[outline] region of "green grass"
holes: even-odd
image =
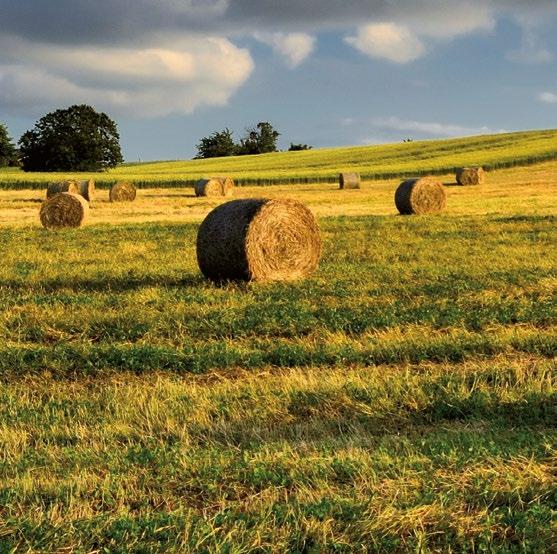
[[[557,478],[557,292],[556,217],[550,203],[526,204],[531,189],[523,184],[504,197],[505,213],[484,212],[484,196],[452,193],[448,213],[433,217],[361,216],[321,217],[325,256],[315,276],[293,283],[213,286],[202,279],[195,263],[196,224],[170,222],[88,226],[76,232],[48,233],[34,226],[1,229],[0,287],[0,552],[548,552],[556,546]],[[470,214],[458,215],[458,204],[466,199]],[[350,193],[338,193],[340,214]],[[541,200],[553,197],[549,189],[536,189]]]
[[[468,165],[483,165],[487,170],[527,165],[557,158],[557,130],[543,130],[463,138],[384,145],[319,149],[297,152],[285,152],[261,155],[202,160],[127,164],[103,174],[81,176],[94,177],[100,186],[105,187],[120,179],[132,180],[139,186],[173,186],[191,185],[201,177],[216,174],[229,174],[241,185],[255,184],[321,182],[336,182],[340,171],[358,170],[364,179],[384,179],[420,174],[443,174]],[[68,174],[26,174],[18,170],[0,170],[0,188],[43,188],[46,181],[67,178]]]

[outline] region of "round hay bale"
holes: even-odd
[[[196,196],[214,197],[221,196],[231,196],[233,191],[234,183],[232,179],[228,177],[213,177],[206,179],[201,179],[195,184],[194,188]]]
[[[339,189],[359,189],[361,182],[361,178],[359,173],[340,173],[339,178]]]
[[[480,185],[484,183],[485,179],[485,170],[481,167],[476,167],[474,168],[462,168],[457,170],[456,175],[456,180],[459,185],[463,186],[467,186]]]
[[[233,195],[234,183],[233,179],[231,177],[227,176],[226,176],[215,177],[221,181],[221,183],[223,195],[229,197]]]
[[[423,178],[409,179],[401,183],[397,189],[395,195],[395,203],[399,212],[404,215],[417,214],[436,213],[442,211],[446,205],[446,194],[443,185],[435,179],[428,177]]]
[[[114,202],[131,201],[135,200],[137,192],[135,187],[132,183],[126,182],[119,182],[114,185],[110,188],[109,196],[110,202]]]
[[[321,240],[318,226],[312,212],[301,203],[294,200],[282,199],[241,199],[228,202],[219,206],[209,213],[200,226],[197,237],[197,258],[200,269],[206,277],[216,282],[229,280],[286,281],[308,276],[316,269],[321,253]]]
[[[40,211],[40,219],[42,224],[46,229],[53,230],[69,227],[80,227],[88,215],[89,207],[88,203],[81,195],[64,192],[55,195],[43,202]]]
[[[92,202],[95,190],[95,183],[93,179],[87,180],[81,180],[77,182],[79,189],[79,194],[89,202]]]
[[[63,192],[67,192],[75,194],[80,194],[80,190],[79,186],[76,181],[70,180],[65,180],[67,181],[53,182],[49,183],[47,187],[47,199],[55,195]]]

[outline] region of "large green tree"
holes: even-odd
[[[277,151],[277,140],[280,135],[269,122],[259,122],[256,127],[247,129],[245,137],[241,141],[237,152],[242,155],[258,154]]]
[[[8,132],[7,128],[4,124],[0,123],[0,167],[11,165],[15,165],[17,162],[17,151]]]
[[[119,136],[116,123],[107,115],[87,105],[74,105],[66,109],[61,109],[48,113],[37,122],[34,128],[23,134],[19,142],[22,166],[25,171],[94,171],[114,167],[123,161],[119,141]]]
[[[198,152],[196,158],[208,158],[232,156],[236,154],[237,150],[237,146],[234,142],[231,131],[227,128],[223,130],[215,132],[207,137],[202,138],[196,147]]]

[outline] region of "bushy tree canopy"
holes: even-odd
[[[0,123],[0,167],[8,166],[9,165],[13,165],[17,163],[17,151],[8,132],[7,128],[4,124]]]
[[[241,139],[239,144],[235,143],[232,136],[234,134],[227,128],[221,131],[213,133],[207,137],[202,138],[196,147],[198,152],[196,159],[238,155],[243,155],[258,154],[277,151],[277,140],[280,135],[269,122],[259,122],[255,127],[247,129],[244,138]]]
[[[19,142],[22,165],[25,171],[94,171],[114,167],[123,161],[119,141],[119,136],[116,123],[104,113],[95,111],[90,105],[75,105],[65,109],[61,109],[47,114],[36,123],[34,128],[23,134]]]
[[[239,154],[259,154],[277,151],[277,140],[280,135],[269,122],[259,122],[256,127],[248,129],[245,136],[241,141],[239,147]]]
[[[226,129],[212,133],[210,136],[202,138],[196,147],[198,152],[196,158],[209,158],[231,156],[235,155],[237,151],[237,147],[232,137],[233,132],[226,128]]]

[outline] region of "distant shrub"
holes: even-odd
[[[312,149],[312,146],[305,144],[300,143],[298,144],[290,143],[290,147],[289,147],[288,151],[299,151],[308,150]]]

